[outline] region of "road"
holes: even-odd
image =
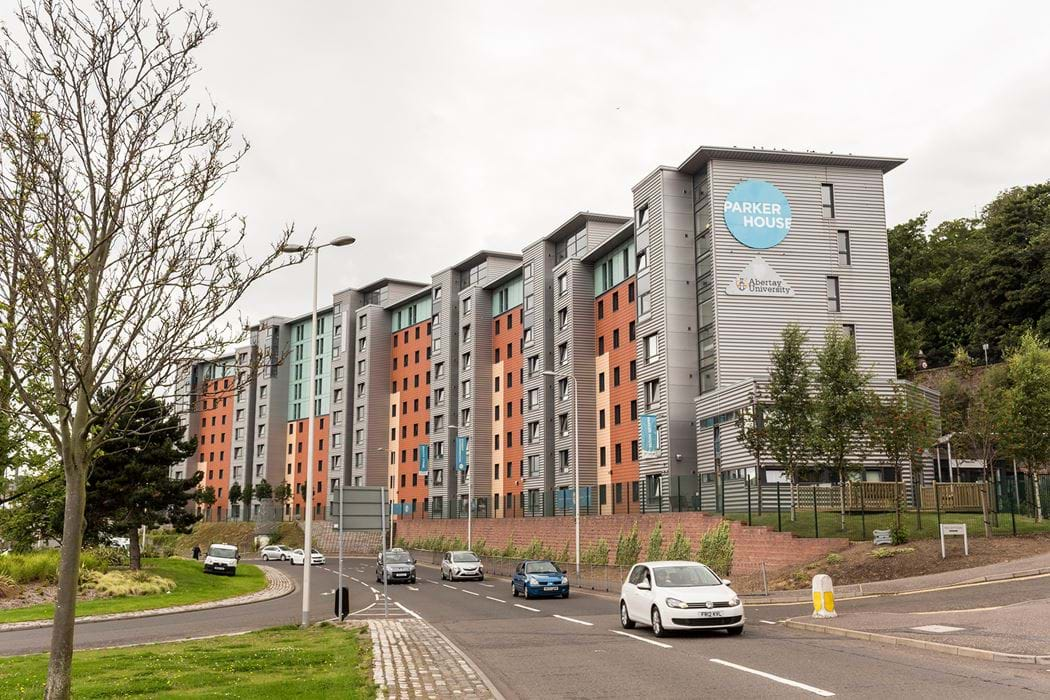
[[[996,664],[791,630],[776,622],[808,611],[805,605],[749,606],[747,612],[748,625],[743,637],[731,638],[716,632],[681,634],[657,641],[648,629],[638,628],[626,634],[619,625],[615,598],[576,592],[568,599],[528,600],[512,597],[507,580],[443,583],[436,569],[420,565],[417,584],[389,586],[390,612],[394,616],[419,615],[442,631],[480,667],[507,698],[541,697],[564,698],[675,698],[701,695],[798,697],[829,696],[876,698],[912,696],[949,696],[953,699],[994,697],[1046,697],[1050,692],[1050,671],[1045,667]],[[263,603],[203,612],[77,625],[77,647],[123,644],[241,631],[267,625],[293,623],[298,620],[298,594]],[[375,583],[371,560],[350,560],[345,569],[352,596],[350,609],[363,618],[383,615],[381,587]],[[1047,578],[967,588],[966,605],[1045,597]],[[959,607],[958,591],[939,591],[889,599],[872,598],[839,602],[840,613],[881,605],[951,609]],[[331,616],[336,578],[334,562],[315,571],[312,613],[316,620]],[[46,650],[49,628],[27,632],[0,633],[0,655]],[[301,579],[301,568],[285,569]]]

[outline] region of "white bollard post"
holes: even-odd
[[[818,574],[812,578],[812,592],[814,611],[812,615],[813,618],[833,618],[838,616],[835,610],[833,586],[831,577],[825,574]]]

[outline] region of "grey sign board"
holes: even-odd
[[[334,493],[332,498],[334,511],[332,518],[341,530],[381,530],[383,525],[382,521],[384,502],[384,496],[382,487],[341,487]]]

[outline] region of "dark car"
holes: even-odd
[[[548,560],[525,560],[518,565],[512,578],[512,596],[522,595],[526,598],[537,597],[557,597],[568,598],[570,589],[568,579],[564,571]]]
[[[377,556],[376,565],[376,582],[383,582],[385,576],[387,584],[399,582],[416,583],[416,570],[415,561],[408,552],[402,549],[392,549],[385,552],[385,558],[383,552]]]

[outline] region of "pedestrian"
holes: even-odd
[[[194,560],[199,560],[201,552],[199,545],[195,544],[192,551],[192,555]]]

